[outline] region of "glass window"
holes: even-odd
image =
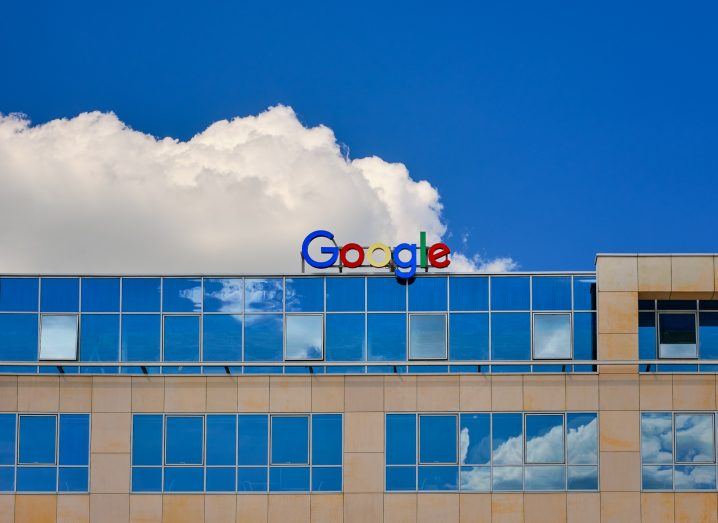
[[[41,278],[41,311],[46,312],[79,312],[79,278]]]
[[[451,491],[457,489],[458,479],[458,467],[454,466],[439,466],[434,465],[430,466],[420,466],[418,472],[419,491]]]
[[[652,413],[645,412],[641,414],[641,454],[643,463],[656,464],[673,464],[673,440],[672,417],[671,413],[662,413],[658,412]]]
[[[122,310],[125,312],[159,312],[161,301],[161,282],[160,278],[122,278]]]
[[[225,362],[238,361],[242,361],[242,344],[243,322],[241,315],[210,314],[204,314],[203,319],[203,360]]]
[[[598,426],[597,415],[594,413],[568,413],[566,422],[567,426],[566,436],[567,442],[567,460],[570,465],[598,465]]]
[[[450,360],[489,360],[489,315],[486,313],[453,313],[449,315],[449,324]]]
[[[120,278],[82,278],[82,310],[86,312],[119,312],[120,302]]]
[[[696,313],[659,313],[659,356],[662,358],[697,358],[696,339]]]
[[[38,318],[36,314],[0,314],[0,356],[2,360],[11,361],[33,361],[37,360],[38,350]]]
[[[534,276],[532,279],[532,291],[533,309],[545,311],[548,310],[571,310],[571,278],[567,276]]]
[[[415,278],[408,288],[409,302],[409,309],[412,311],[447,311],[447,278],[443,277],[436,277],[422,276]]]
[[[203,490],[203,482],[204,478],[203,469],[199,467],[167,467],[164,471],[164,490],[167,492],[199,492]]]
[[[359,277],[328,277],[326,280],[326,310],[333,312],[355,312],[364,311],[365,307],[365,278]]]
[[[39,295],[38,290],[39,283],[37,278],[20,278],[6,277],[0,279],[0,312],[5,312],[9,311],[16,312],[32,312],[38,310],[38,299]]]
[[[245,361],[282,361],[283,343],[283,317],[279,314],[265,314],[261,315],[245,315]]]
[[[238,464],[242,466],[248,466],[267,465],[268,457],[268,417],[265,415],[238,415]]]
[[[521,465],[523,462],[523,442],[522,415],[513,413],[493,414],[492,437],[492,453],[494,465]]]
[[[453,463],[457,463],[457,419],[455,415],[419,415],[420,437],[420,447],[419,457],[420,463],[426,464]]]
[[[286,360],[321,360],[323,357],[323,315],[287,315],[286,320]]]
[[[531,345],[530,313],[501,313],[499,314],[492,314],[491,320],[492,360],[526,360],[530,359]]]
[[[551,463],[564,463],[564,438],[563,415],[559,414],[542,414],[538,415],[530,414],[526,414],[526,463],[534,464]]]
[[[199,316],[164,316],[164,360],[181,362],[190,361],[199,361]]]
[[[56,415],[20,415],[19,424],[19,457],[18,462],[21,464],[50,464],[54,465],[56,462]]]
[[[523,467],[518,466],[501,466],[492,468],[493,480],[493,487],[494,491],[520,491],[523,487]]]
[[[207,465],[211,466],[216,465],[235,465],[236,461],[236,437],[237,417],[234,415],[207,415],[207,436],[206,455]]]
[[[588,312],[586,313],[578,312],[573,315],[574,326],[573,324],[573,336],[574,340],[573,347],[573,358],[577,360],[592,360],[596,359],[597,342],[596,335],[596,313]]]
[[[89,315],[82,315],[80,325],[81,336],[80,337],[80,360],[85,361],[118,361],[119,357],[120,329],[120,316],[115,314],[93,314]]]
[[[534,329],[533,333],[534,353],[534,358],[539,359],[571,359],[571,318],[570,314],[544,314],[534,314]]]
[[[166,453],[165,462],[169,465],[201,465],[203,461],[202,451],[203,447],[203,418],[199,416],[166,416],[166,445],[165,449]]]
[[[286,310],[289,312],[322,312],[324,309],[324,282],[323,278],[312,278],[288,278],[285,280],[286,290]]]
[[[453,311],[488,311],[488,278],[471,276],[461,277],[449,277],[450,293],[450,309]]]
[[[699,316],[699,338],[700,348],[699,353],[701,358],[706,359],[718,359],[718,313],[712,312],[702,312]]]
[[[368,314],[367,321],[367,350],[368,352],[367,359],[371,361],[399,361],[406,360],[406,314]]]
[[[574,294],[574,310],[596,310],[596,280],[595,276],[573,276]]]
[[[675,414],[675,444],[676,462],[685,463],[709,463],[715,461],[714,427],[713,414]]]
[[[16,420],[16,414],[0,414],[0,465],[15,465],[15,442]]]
[[[56,490],[56,486],[57,469],[54,467],[17,467],[17,491],[22,492],[51,492]]]
[[[326,316],[326,361],[363,361],[365,349],[365,314],[334,314],[328,313]]]
[[[714,465],[703,466],[676,465],[674,472],[674,486],[676,490],[716,490],[716,470]]]
[[[640,359],[656,359],[657,355],[657,332],[655,322],[655,313],[651,312],[639,312],[638,317],[638,333],[639,355]]]
[[[277,492],[300,492],[309,490],[309,467],[271,467],[270,472],[270,491]]]
[[[459,449],[461,450],[461,465],[486,465],[490,464],[491,447],[490,438],[490,414],[461,414],[460,418],[461,424]]]
[[[565,467],[561,465],[546,465],[534,466],[536,465],[525,468],[525,490],[530,491],[547,491],[564,490],[566,482],[565,473]]]
[[[570,490],[598,490],[598,466],[567,466],[567,488]]]
[[[202,281],[198,278],[164,278],[162,295],[164,312],[200,312],[202,309]]]
[[[688,311],[695,311],[697,308],[697,300],[657,300],[657,306],[658,310],[668,310],[675,311],[679,310]]]
[[[491,306],[492,310],[529,310],[530,306],[530,278],[526,276],[504,276],[500,277],[491,277]]]
[[[131,315],[123,315],[122,320],[122,335],[121,339],[122,361],[136,361],[140,362],[151,361],[160,361],[161,327],[161,319],[160,315],[154,315],[144,314],[140,315],[135,314]]]
[[[341,415],[335,414],[312,414],[312,465],[341,465],[342,461],[342,422]]]
[[[271,460],[272,464],[286,465],[303,464],[308,464],[308,456],[309,426],[307,416],[272,416],[271,421]]]
[[[406,311],[406,281],[393,277],[369,277],[367,280],[367,306],[369,311],[387,312],[396,311]]]
[[[389,465],[416,465],[416,414],[386,414],[386,463]]]
[[[442,314],[410,314],[410,359],[446,359],[447,355],[446,334],[446,315]]]
[[[241,467],[238,469],[237,480],[237,487],[240,492],[266,492],[268,487],[267,467]]]
[[[487,492],[491,490],[491,467],[473,467],[466,466],[461,467],[460,476],[460,490],[468,492]]]
[[[132,465],[153,466],[158,466],[162,465],[162,443],[163,439],[162,430],[163,416],[159,414],[134,414],[133,419],[132,448]]]
[[[162,488],[162,467],[132,467],[132,477],[131,475],[132,492],[161,492]]]
[[[204,278],[204,303],[203,308],[204,312],[241,313],[243,309],[244,281],[240,278],[232,279],[222,279]]]
[[[245,279],[245,310],[248,312],[279,312],[283,310],[283,283],[281,278],[273,278],[269,279]]]
[[[78,317],[75,315],[42,315],[41,320],[41,333],[40,360],[76,360],[77,356],[78,336],[77,338],[78,322]]]
[[[59,419],[59,465],[81,466],[85,466],[89,464],[89,415],[85,414],[60,414]]]

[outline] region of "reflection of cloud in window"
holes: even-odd
[[[493,462],[496,464],[521,464],[523,455],[523,441],[521,436],[514,436],[509,438],[493,450]]]
[[[653,489],[660,488],[672,488],[673,474],[673,466],[648,466],[643,468],[643,480],[644,488],[649,488]]]
[[[321,318],[317,316],[288,316],[287,337],[287,358],[300,360],[305,359],[316,359],[321,357],[322,345]]]
[[[471,468],[461,470],[461,489],[467,491],[486,491],[490,490],[490,467],[473,467]]]
[[[674,473],[675,489],[715,488],[716,478],[715,468],[712,466],[677,466]]]
[[[672,441],[671,416],[662,414],[644,414],[641,419],[641,450],[644,463],[668,463],[672,462]]]
[[[544,434],[527,439],[526,446],[527,462],[536,463],[558,462],[563,461],[563,426],[559,425],[553,427]]]
[[[471,463],[469,464],[486,463],[485,455],[488,454],[489,440],[488,432],[476,442],[471,443],[471,435],[469,430],[467,427],[463,427],[460,432],[459,438],[460,462],[462,464]],[[469,457],[469,449],[472,448],[472,455]]]
[[[535,315],[535,329],[536,345],[535,352],[537,357],[546,358],[561,358],[570,356],[570,321],[568,315]]]
[[[281,281],[276,282],[265,280],[247,281],[246,288],[246,306],[248,310],[261,310],[266,309],[267,303],[281,302],[281,294],[282,288]]]
[[[568,462],[572,464],[596,464],[598,461],[597,428],[597,419],[593,418],[589,423],[575,427],[570,427],[567,432],[567,446]]]
[[[681,414],[676,416],[675,420],[676,426],[676,462],[706,462],[713,461],[713,416],[709,414]]]
[[[184,299],[191,301],[195,306],[198,310],[201,306],[202,300],[202,291],[200,286],[196,286],[189,289],[184,289],[179,292],[179,296]]]
[[[221,280],[221,286],[220,290],[207,292],[207,296],[216,300],[220,301],[221,305],[218,312],[237,312],[242,310],[242,304],[243,284],[242,280],[235,280]]]

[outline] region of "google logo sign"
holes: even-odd
[[[302,244],[301,254],[303,259],[312,267],[319,269],[324,269],[335,265],[339,259],[341,267],[354,268],[368,266],[379,268],[387,267],[394,271],[398,278],[407,279],[412,278],[416,273],[417,267],[426,268],[430,267],[441,268],[446,268],[450,263],[449,255],[451,251],[447,245],[439,242],[427,247],[425,232],[421,232],[419,244],[407,243],[402,243],[392,248],[384,243],[376,242],[365,248],[357,243],[348,243],[340,247],[334,241],[334,236],[331,232],[324,230],[316,230],[307,235]],[[321,260],[313,259],[309,252],[311,243],[319,238],[331,241],[335,245],[320,247],[320,253],[328,256]],[[409,253],[402,258],[402,253]]]

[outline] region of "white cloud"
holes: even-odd
[[[413,180],[404,164],[387,162],[377,157],[347,160],[329,127],[303,127],[290,107],[275,106],[260,114],[216,122],[188,141],[161,139],[130,129],[112,113],[92,112],[35,126],[19,115],[0,116],[0,233],[0,272],[182,272],[189,273],[300,272],[299,245],[306,233],[317,228],[330,228],[341,242],[418,242],[418,231],[425,230],[432,242],[446,235],[439,192],[427,182]],[[455,254],[452,270],[508,270],[516,266],[510,258],[492,260]]]

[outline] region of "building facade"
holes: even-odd
[[[718,255],[597,255],[595,272],[472,274],[429,273],[405,282],[386,274],[339,273],[264,277],[0,275],[0,522],[414,522],[551,522],[718,521],[717,450],[718,402]]]

